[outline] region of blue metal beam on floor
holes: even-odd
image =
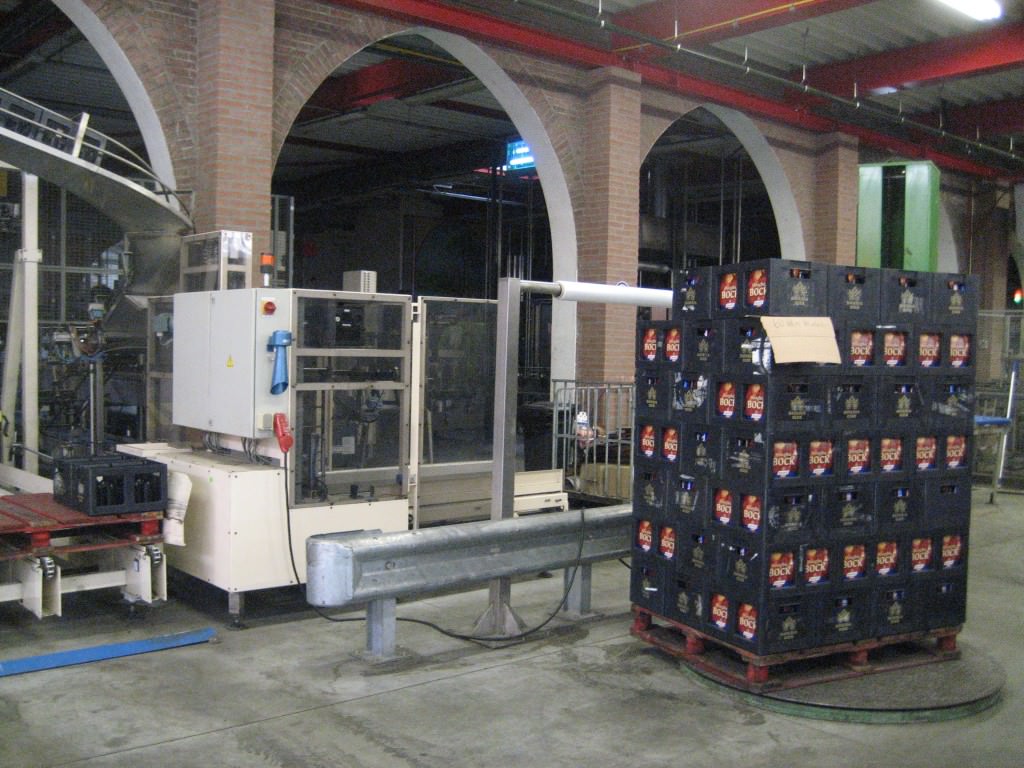
[[[118,658],[208,642],[216,636],[213,627],[199,630],[183,632],[141,640],[109,644],[10,660],[0,661],[0,678],[14,675]]]

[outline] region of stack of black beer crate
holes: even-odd
[[[978,286],[975,277],[766,260],[677,272],[671,321],[639,321],[637,346],[632,603],[655,614],[690,627],[722,643],[762,656],[959,625],[964,621],[974,390],[974,360]],[[842,363],[776,363],[760,318],[765,315],[830,317]]]

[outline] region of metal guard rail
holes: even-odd
[[[100,166],[106,158],[130,172],[136,172],[142,175],[146,181],[155,187],[154,194],[169,202],[173,197],[183,211],[189,216],[189,209],[178,193],[165,185],[156,175],[148,163],[129,147],[106,135],[88,126],[89,114],[84,112],[77,118],[69,118],[10,91],[0,88],[0,125],[14,132],[89,163]],[[122,171],[120,175],[130,181],[139,182]],[[118,149],[120,153],[112,151],[112,147]]]
[[[367,652],[374,657],[386,657],[394,654],[395,600],[440,590],[464,588],[497,578],[516,576],[581,565],[565,608],[571,616],[589,612],[590,565],[595,562],[628,555],[633,512],[629,504],[535,515],[496,521],[483,521],[394,533],[366,532],[321,534],[307,538],[307,602],[316,607],[343,607],[367,603]]]

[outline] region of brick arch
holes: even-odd
[[[287,136],[300,111],[330,74],[360,50],[387,37],[404,32],[407,28],[395,22],[316,2],[297,2],[278,9],[275,31],[274,101],[272,153],[274,167]]]
[[[366,46],[385,38],[400,35],[418,35],[431,41],[458,59],[496,98],[533,150],[547,206],[552,241],[554,279],[574,280],[577,273],[577,242],[572,200],[559,153],[548,132],[545,116],[553,123],[554,114],[541,98],[542,88],[532,89],[529,95],[499,62],[500,51],[491,52],[463,37],[429,27],[407,27],[333,8],[327,16],[318,8],[321,20],[330,25],[337,34],[309,33],[279,13],[275,44],[276,61],[273,154],[276,159],[298,113],[326,77],[347,59]],[[576,313],[574,304],[555,301],[552,319],[552,377],[572,379],[575,375]],[[573,146],[568,128],[561,124],[561,147]]]
[[[750,117],[736,110],[711,103],[687,103],[688,108],[678,114],[680,118],[699,108],[704,108],[720,120],[739,141],[749,155],[765,185],[775,218],[783,258],[803,261],[807,259],[803,227],[798,207],[790,180],[785,168],[763,133]],[[657,122],[657,132],[645,132],[645,145],[642,149],[645,158],[656,142],[673,121],[662,119]]]
[[[141,14],[127,4],[103,2],[99,0],[54,0],[55,5],[70,19],[102,58],[124,95],[139,126],[151,166],[162,182],[172,188],[188,188],[194,183],[195,175],[195,54],[194,11],[187,6],[177,13]]]

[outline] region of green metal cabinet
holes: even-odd
[[[938,259],[939,170],[932,162],[921,162],[865,164],[860,166],[857,237],[857,265],[871,267],[886,267],[935,272]]]

